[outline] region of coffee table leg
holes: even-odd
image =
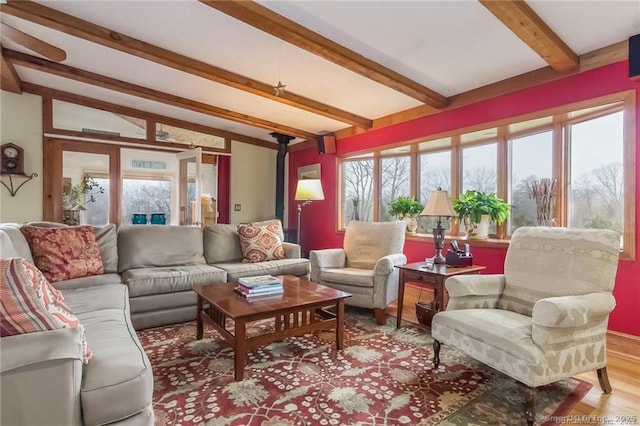
[[[240,381],[243,380],[243,376],[245,365],[246,354],[247,348],[246,343],[246,323],[241,320],[235,320],[234,347],[234,376],[236,381]]]
[[[203,335],[203,322],[202,318],[203,304],[203,300],[202,296],[198,294],[197,297],[197,331],[196,336],[197,340],[198,340],[202,339]]]
[[[337,320],[336,329],[336,346],[338,350],[342,350],[344,346],[344,300],[340,298],[337,302],[337,309],[336,322]]]

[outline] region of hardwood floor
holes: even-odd
[[[607,369],[610,382],[613,389],[611,394],[602,394],[595,370],[575,376],[594,385],[586,396],[579,402],[562,424],[596,424],[619,425],[640,425],[640,338],[610,331],[608,335],[607,347]],[[427,290],[421,291],[418,286],[406,285],[403,309],[403,320],[417,324],[415,304],[418,300],[430,300],[432,294]],[[395,302],[386,309],[387,314],[395,316],[397,306]],[[575,416],[585,416],[584,418]]]

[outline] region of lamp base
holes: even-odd
[[[446,263],[446,259],[442,254],[441,250],[437,250],[436,253],[436,255],[432,258],[435,265],[436,264],[444,264]]]

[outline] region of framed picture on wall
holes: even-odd
[[[320,170],[320,163],[310,165],[304,166],[299,167],[297,173],[298,171],[298,180],[303,179],[321,179]]]

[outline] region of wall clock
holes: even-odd
[[[7,143],[0,146],[0,174],[24,175],[24,150],[19,146],[12,143]]]

